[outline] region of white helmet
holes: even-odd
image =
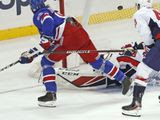
[[[153,0],[138,0],[136,4],[137,8],[139,9],[143,7],[152,7]]]

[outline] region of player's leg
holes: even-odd
[[[86,62],[90,64],[93,68],[99,70],[103,73],[107,75],[108,75],[116,80],[121,82],[123,87],[122,93],[125,94],[126,94],[126,93],[129,89],[129,87],[131,83],[130,79],[127,77],[125,75],[122,71],[111,62],[108,60],[103,60],[103,58],[98,55],[98,52],[94,52],[95,53],[84,54],[80,54],[81,58]],[[90,39],[88,35],[85,31],[84,29],[80,29],[76,36],[77,36],[76,39],[77,39],[79,43],[77,44],[80,44],[82,40],[84,42],[85,40],[85,44],[82,45],[84,46],[81,46],[80,50],[94,50],[96,51],[96,49],[94,45]]]
[[[111,62],[108,60],[104,60],[100,57],[99,57],[93,62],[89,62],[90,65],[95,69],[99,70],[104,74],[108,76],[109,76],[115,80],[116,80],[122,84],[122,94],[123,94],[125,95],[128,91],[131,84],[131,81],[129,77],[125,76],[125,74],[116,66]]]
[[[160,61],[159,63],[160,59],[160,40],[156,40],[155,45],[150,49],[149,53],[147,53],[146,57],[143,61],[145,64],[151,68],[156,71],[160,71]],[[160,101],[160,97],[159,95],[159,99]]]
[[[62,55],[56,54],[57,55],[53,54],[49,54],[51,55],[43,56],[41,60],[41,64],[43,75],[43,83],[45,87],[47,93],[43,96],[39,97],[38,100],[40,106],[53,107],[55,106],[55,102],[57,98],[56,95],[57,90],[56,77],[56,73],[54,68],[54,64],[59,61],[63,59],[68,55],[64,54],[60,54]],[[61,47],[57,49],[54,51],[58,50],[62,50],[60,49],[64,50]]]
[[[41,61],[41,65],[43,72],[42,70],[43,74],[43,83],[47,92],[46,95],[39,97],[38,100],[40,106],[52,106],[56,105],[53,103],[56,101],[56,97],[57,87],[55,80],[56,80],[56,76],[55,71],[53,67],[53,66],[55,63],[55,62],[48,59],[47,58],[46,56],[43,56]]]
[[[149,77],[149,76],[153,70],[146,65],[142,62],[138,65],[137,70],[136,77],[134,82],[133,91],[133,96],[132,103],[129,105],[123,106],[122,109],[123,110],[122,114],[131,116],[135,116],[137,117],[141,116],[140,113],[140,112],[142,105],[142,99],[145,89],[147,85],[147,80]]]
[[[154,45],[146,55],[142,62],[138,65],[137,70],[135,82],[133,95],[133,99],[131,104],[126,106],[123,106],[122,109],[124,110],[123,114],[126,115],[140,116],[141,115],[136,112],[142,107],[141,101],[142,103],[142,98],[147,84],[147,80],[149,77],[149,76],[153,70],[158,71],[160,70],[160,41],[156,41],[155,45]]]

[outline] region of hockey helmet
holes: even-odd
[[[139,9],[143,7],[150,7],[148,8],[152,7],[153,0],[137,0],[136,6],[138,10]]]
[[[29,3],[32,11],[35,12],[40,9],[45,7],[45,3],[43,3],[47,0],[30,0]]]

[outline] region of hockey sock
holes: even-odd
[[[113,62],[112,64],[109,60],[104,61],[101,57],[98,57],[100,58],[95,61],[91,63],[90,63],[92,67],[103,72],[103,73],[108,75],[112,78],[117,79],[115,80],[119,81],[123,80],[125,76],[123,72],[114,65],[113,66]]]

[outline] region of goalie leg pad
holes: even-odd
[[[54,65],[54,62],[52,62],[48,60],[47,59],[45,56],[43,56],[41,61],[41,65],[43,69],[43,82],[45,86],[46,90],[46,91],[55,92],[57,91],[57,86],[55,82],[56,77],[55,70],[52,66]]]
[[[93,68],[99,70],[103,72],[101,73],[104,73],[110,76],[110,77],[115,79],[119,81],[124,79],[124,73],[115,66],[112,64],[114,63],[112,63],[108,60],[104,61],[103,58],[99,57],[100,58],[95,61],[91,63],[90,63]]]

